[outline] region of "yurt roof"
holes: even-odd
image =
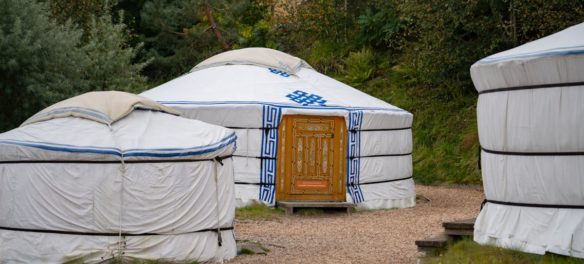
[[[223,53],[212,57],[198,65],[191,72],[152,89],[141,94],[146,97],[152,98],[166,105],[187,104],[273,104],[288,107],[322,109],[340,108],[383,110],[408,113],[403,110],[320,73],[307,66],[303,61],[279,51],[268,49],[250,48]],[[279,63],[277,59],[264,63],[262,58],[286,58],[280,61],[294,61],[289,65],[277,68],[271,67]],[[284,71],[278,68],[291,68],[291,71]],[[259,52],[263,57],[254,56]],[[258,63],[247,63],[251,61]],[[297,67],[293,65],[302,65]]]
[[[254,65],[282,70],[283,71],[294,74],[298,72],[302,67],[309,68],[313,68],[307,63],[301,59],[280,51],[266,48],[259,48],[249,48],[227,51],[211,57],[196,65],[191,71],[199,70],[216,66],[227,65]]]
[[[22,126],[51,119],[65,117],[79,117],[110,125],[131,113],[136,108],[159,111],[175,115],[179,115],[179,113],[172,109],[157,103],[149,99],[128,93],[116,91],[108,91],[104,92],[91,92],[76,96],[54,104],[46,108],[25,121]]]
[[[584,81],[584,74],[582,74],[582,64],[584,53],[584,22],[550,35],[505,51],[500,52],[482,59],[471,66],[471,75],[476,88],[480,93],[489,90],[507,89],[517,87],[579,82]]]
[[[58,103],[42,111],[28,120],[19,128],[0,134],[0,160],[51,160],[55,159],[78,160],[109,160],[116,156],[125,159],[158,159],[162,158],[187,159],[203,159],[215,157],[229,152],[224,149],[235,142],[236,136],[231,130],[218,126],[178,116],[175,111],[143,97],[121,92],[92,92]]]

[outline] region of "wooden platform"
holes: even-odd
[[[351,212],[355,205],[351,203],[345,202],[334,202],[302,201],[282,201],[277,203],[279,207],[285,208],[285,215],[288,216],[293,214],[295,208],[346,208],[348,215],[351,215]]]
[[[434,254],[446,248],[450,242],[455,241],[468,236],[472,237],[474,230],[474,223],[476,219],[472,218],[473,219],[465,219],[443,222],[444,232],[439,234],[428,237],[421,240],[416,240],[415,243],[418,247],[418,250],[427,254],[431,253]]]

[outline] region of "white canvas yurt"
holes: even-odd
[[[482,173],[486,201],[475,223],[474,240],[482,244],[490,244],[537,254],[548,252],[584,258],[584,24],[579,24],[552,35],[485,58],[471,66],[471,75],[479,95],[477,110],[479,136],[482,149],[481,155]]]
[[[257,200],[270,205],[278,201],[320,201],[351,202],[362,208],[391,208],[410,207],[415,205],[415,192],[412,177],[412,114],[317,72],[301,59],[275,50],[263,48],[248,48],[221,53],[204,61],[182,76],[141,94],[178,110],[186,117],[228,127],[236,131],[238,148],[234,154],[234,164],[237,206],[244,206]]]
[[[36,114],[19,127],[0,135],[0,263],[61,263],[71,261],[98,262],[115,257],[127,257],[145,259],[216,261],[235,257],[236,249],[233,231],[234,205],[233,165],[230,156],[235,148],[235,134],[231,130],[178,116],[175,111],[145,98],[121,92],[93,92],[62,101]]]

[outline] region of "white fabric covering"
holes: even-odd
[[[481,146],[487,150],[519,153],[515,155],[482,151],[482,173],[485,195],[488,200],[527,204],[584,206],[584,155],[558,155],[554,153],[584,152],[584,82],[584,41],[584,24],[579,24],[552,35],[488,57],[477,62],[471,68],[471,74],[477,90],[481,92],[477,107],[478,128]],[[477,218],[474,236],[475,241],[485,244],[491,244],[537,254],[548,252],[584,258],[584,209],[575,209],[516,206],[487,203]],[[549,153],[547,155],[527,156],[520,153]]]
[[[79,117],[62,117],[28,124],[0,135],[0,226],[0,262],[47,263],[60,263],[76,259],[85,262],[98,262],[117,256],[151,259],[217,261],[233,258],[237,252],[233,230],[221,230],[222,246],[218,245],[218,233],[204,229],[232,228],[234,217],[233,159],[222,159],[223,165],[210,159],[232,155],[235,149],[235,134],[231,130],[165,113],[146,110],[134,110],[111,126]]]
[[[367,208],[409,207],[415,204],[415,193],[413,179],[391,182],[384,181],[412,177],[412,136],[411,132],[412,114],[317,72],[296,58],[299,66],[292,71],[282,71],[282,67],[272,67],[274,63],[254,63],[253,50],[244,49],[218,55],[209,59],[189,73],[143,93],[141,95],[177,109],[186,117],[236,129],[238,148],[235,155],[234,161],[237,205],[242,206],[258,200],[274,205],[273,197],[261,197],[264,191],[274,192],[265,186],[258,186],[264,179],[259,175],[268,175],[268,182],[279,176],[271,176],[264,170],[272,164],[258,157],[276,158],[276,151],[261,155],[269,142],[262,142],[266,131],[260,128],[277,127],[283,116],[295,114],[344,117],[348,129],[354,129],[358,135],[359,163],[356,175],[347,175],[347,181],[354,178],[360,189],[352,191],[348,200],[353,202],[352,195],[357,203],[367,203]],[[281,52],[262,48],[262,52],[283,57]],[[278,138],[277,131],[269,136]],[[381,158],[367,158],[378,154]],[[230,58],[235,52],[238,58]]]

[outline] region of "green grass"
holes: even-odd
[[[253,250],[249,249],[244,247],[243,249],[242,247],[239,253],[242,255],[253,255],[256,253]]]
[[[450,247],[446,252],[435,258],[427,261],[424,263],[439,264],[445,263],[452,264],[472,263],[475,264],[560,264],[584,264],[584,260],[575,258],[552,254],[547,254],[543,256],[489,246],[482,246],[468,239],[456,243]]]
[[[236,218],[240,220],[263,220],[268,221],[281,218],[284,214],[284,211],[282,209],[278,208],[269,207],[260,203],[256,203],[249,206],[241,208],[237,208],[235,214]]]

